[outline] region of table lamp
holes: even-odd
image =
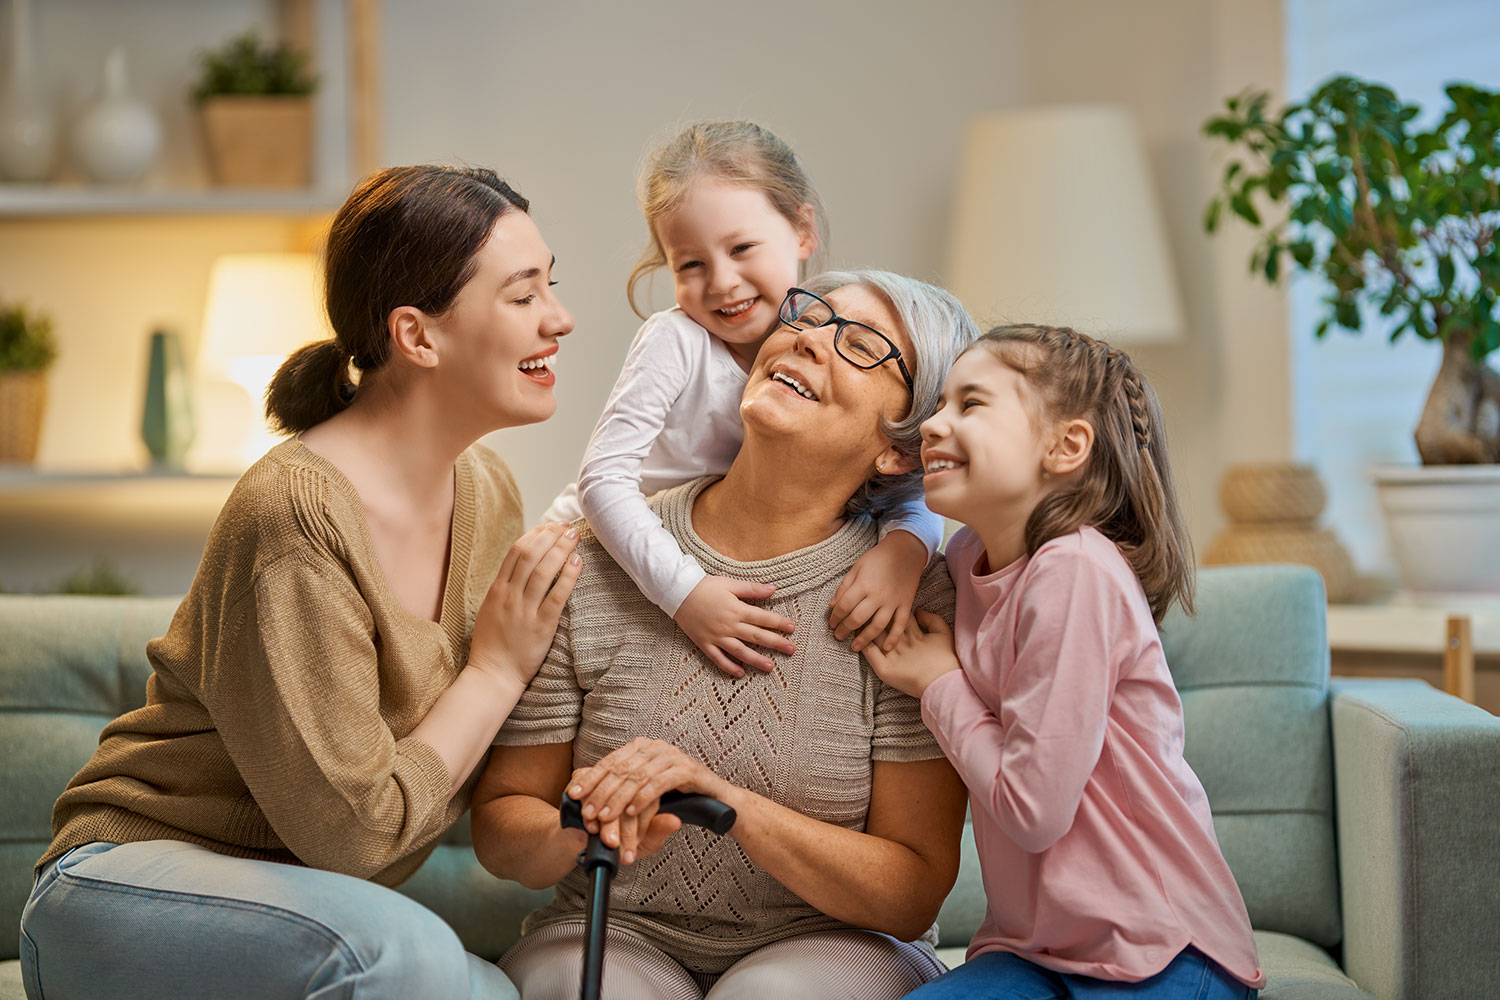
[[[208,439],[200,442],[200,462],[215,466],[245,468],[277,442],[264,417],[264,393],[276,371],[288,355],[305,344],[331,336],[321,298],[315,257],[307,253],[251,253],[222,256],[212,266],[197,368]]]
[[[1071,326],[1121,346],[1167,341],[1181,336],[1183,323],[1166,237],[1141,137],[1126,110],[1108,106],[1054,106],[1021,109],[974,119],[966,131],[955,198],[945,279],[948,287],[981,322],[1029,322]]]

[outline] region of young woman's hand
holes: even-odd
[[[878,645],[867,646],[862,652],[881,681],[919,700],[928,686],[939,677],[953,670],[961,669],[956,655],[952,631],[942,616],[923,610],[916,610],[913,618],[897,638],[894,648],[889,654]]]
[[[477,614],[470,647],[469,665],[498,675],[510,683],[528,684],[540,666],[552,642],[561,613],[581,571],[581,558],[574,552],[578,541],[577,529],[565,524],[543,523],[524,533],[510,548]]]
[[[661,795],[672,790],[707,795],[723,800],[733,788],[713,771],[668,742],[638,737],[602,758],[596,765],[575,771],[567,787],[568,795],[583,802],[582,813],[588,831],[599,833],[605,845],[620,848],[622,863],[629,864],[661,849],[668,837],[682,826],[678,817],[658,813]]]
[[[791,634],[795,624],[780,614],[744,603],[748,600],[769,598],[775,586],[712,575],[701,580],[683,601],[674,616],[675,621],[717,668],[731,677],[744,677],[744,671],[735,661],[769,672],[773,667],[771,659],[750,649],[751,643],[788,654],[795,652],[795,645],[778,632]]]
[[[929,560],[927,549],[911,532],[899,528],[892,531],[876,545],[862,555],[846,575],[835,592],[830,611],[830,627],[837,639],[842,640],[857,631],[850,648],[858,653],[885,631],[884,650],[890,652],[906,628],[921,578]]]

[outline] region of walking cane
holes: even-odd
[[[581,1000],[599,1000],[602,983],[603,962],[611,882],[619,867],[619,849],[606,846],[598,834],[590,834],[586,848],[578,859],[588,881],[584,960],[580,990]],[[727,834],[737,819],[733,808],[709,796],[670,791],[661,795],[659,813],[678,815],[683,823],[700,826],[720,835]],[[581,814],[582,803],[568,796],[565,790],[560,809],[562,827],[586,829]]]

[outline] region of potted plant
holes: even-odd
[[[211,172],[216,183],[226,186],[292,188],[307,186],[311,181],[312,96],[318,82],[308,70],[306,55],[283,43],[264,43],[252,29],[204,55],[194,98],[200,109]]]
[[[1267,93],[1250,91],[1226,101],[1225,112],[1204,124],[1206,135],[1228,142],[1233,153],[1203,220],[1208,231],[1215,231],[1225,208],[1264,233],[1251,256],[1251,269],[1273,284],[1293,268],[1325,278],[1324,313],[1314,332],[1321,339],[1334,325],[1355,333],[1374,326],[1391,337],[1417,336],[1441,349],[1439,367],[1413,436],[1424,468],[1384,470],[1376,476],[1398,564],[1408,587],[1418,590],[1500,591],[1500,465],[1500,382],[1485,358],[1500,347],[1500,248],[1496,239],[1500,218],[1500,94],[1464,84],[1449,85],[1441,119],[1424,123],[1419,106],[1404,102],[1388,87],[1344,75],[1327,81],[1304,101],[1269,114]],[[1267,203],[1285,212],[1270,219],[1261,214]],[[1432,516],[1439,512],[1470,518],[1457,523]],[[1420,515],[1416,527],[1403,521],[1411,512]]]
[[[40,435],[41,422],[46,396],[45,372],[55,359],[56,350],[50,317],[27,310],[23,305],[0,305],[0,461],[34,462]]]

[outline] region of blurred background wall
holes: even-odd
[[[1216,153],[1198,132],[1226,95],[1253,84],[1279,93],[1285,70],[1284,7],[1278,0],[936,0],[919,5],[898,0],[760,1],[753,5],[668,2],[512,4],[457,0],[382,0],[378,70],[379,162],[449,161],[493,165],[533,201],[533,213],[558,259],[559,292],[578,320],[559,361],[558,416],[545,424],[500,432],[493,442],[514,468],[533,517],[569,479],[638,322],[625,303],[624,282],[646,233],[632,194],[636,167],[649,144],[694,119],[735,116],[759,120],[792,143],[823,192],[832,224],[831,263],[889,268],[941,283],[962,129],[971,115],[1035,104],[1111,102],[1132,110],[1145,136],[1153,183],[1161,201],[1186,320],[1181,341],[1133,352],[1156,384],[1167,415],[1174,460],[1194,539],[1201,547],[1220,525],[1214,490],[1231,462],[1288,459],[1293,455],[1286,297],[1246,278],[1247,234],[1205,238],[1199,219],[1217,176]],[[311,247],[318,221],[307,211],[15,212],[0,193],[0,298],[22,298],[54,314],[60,347],[37,465],[43,471],[135,469],[145,461],[139,427],[147,332],[163,322],[180,331],[190,358],[199,343],[209,266],[223,252]],[[278,4],[253,0],[43,0],[33,6],[39,58],[64,103],[82,103],[110,46],[127,46],[136,89],[177,121],[201,51],[251,23],[275,31]],[[84,553],[37,541],[34,511],[0,529],[0,583],[27,590]],[[179,136],[140,189],[201,184],[200,153]],[[192,569],[181,554],[149,576],[148,589],[166,593],[185,586]],[[327,205],[335,206],[353,177],[319,179]],[[337,24],[345,5],[318,0],[319,24]],[[670,285],[658,281],[656,303],[667,304]],[[57,507],[44,489],[32,507]]]

